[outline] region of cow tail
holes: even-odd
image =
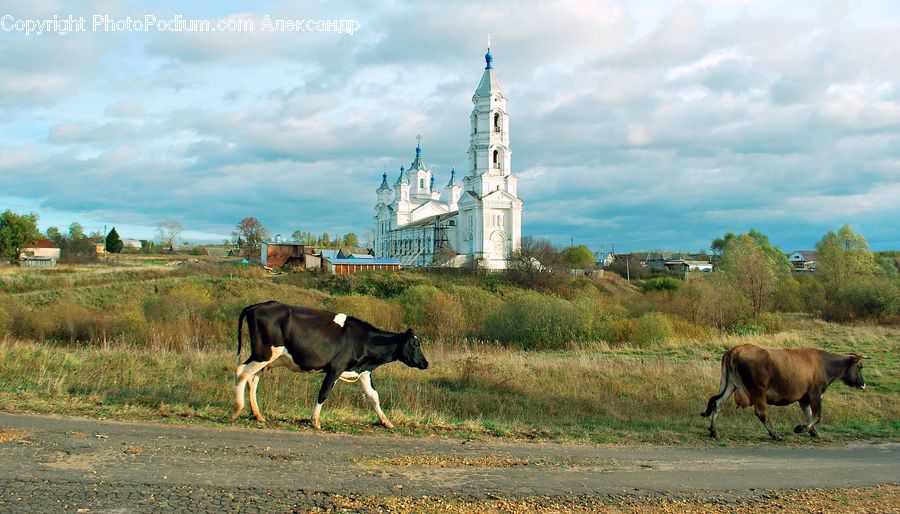
[[[237,328],[237,348],[235,370],[241,363],[242,335],[242,327],[247,310],[245,307],[240,313]],[[237,378],[235,374],[234,380],[236,386]]]
[[[726,391],[729,379],[730,367],[730,357],[731,353],[730,350],[724,353],[721,360],[721,377],[720,388],[717,394],[709,398],[706,410],[700,414],[703,417],[707,417],[711,415],[717,402]]]

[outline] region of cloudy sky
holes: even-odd
[[[39,213],[41,229],[79,221],[90,231],[115,226],[123,237],[151,238],[160,219],[177,218],[191,241],[222,241],[242,217],[257,216],[275,235],[302,231],[366,234],[372,223],[376,188],[386,165],[392,178],[413,159],[417,133],[423,136],[424,159],[436,170],[439,185],[448,180],[451,161],[465,162],[471,97],[484,68],[485,34],[492,33],[495,70],[509,98],[512,163],[525,204],[523,233],[618,251],[658,248],[695,252],[726,231],[761,230],[785,250],[808,249],[826,232],[848,222],[877,249],[900,249],[900,3],[890,1],[806,2],[715,0],[692,2],[643,1],[477,2],[258,2],[179,2],[56,1],[0,2],[0,124],[0,210]],[[92,30],[93,15],[111,17],[253,20],[254,31],[206,33]],[[330,31],[274,32],[261,30],[264,19],[359,20],[359,31],[352,35]],[[54,16],[86,17],[86,32],[25,35],[20,21]]]

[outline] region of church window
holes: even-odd
[[[494,150],[493,155],[493,167],[495,168],[499,168],[499,152],[496,150]]]
[[[494,128],[495,132],[501,132],[501,122],[500,113],[495,113],[494,116]]]
[[[425,179],[421,178],[419,180],[419,188],[424,188],[424,180]]]

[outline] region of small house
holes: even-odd
[[[46,238],[42,238],[34,243],[31,247],[25,248],[19,258],[21,264],[25,266],[38,267],[50,267],[54,266],[58,263],[61,253],[61,249],[52,241]]]

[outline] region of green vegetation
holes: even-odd
[[[0,259],[15,264],[28,244],[32,244],[41,236],[37,226],[38,216],[33,213],[22,215],[15,214],[10,210],[6,210],[0,216]]]
[[[889,325],[827,323],[807,314],[772,312],[794,300],[800,311],[827,295],[815,276],[783,279],[770,294],[779,299],[757,314],[728,273],[693,274],[687,282],[664,280],[640,289],[613,274],[538,283],[550,289],[530,290],[501,275],[405,272],[337,276],[303,273],[269,274],[259,268],[218,264],[211,260],[160,266],[166,260],[120,255],[115,265],[63,266],[49,270],[0,268],[0,396],[9,410],[219,424],[226,423],[234,400],[231,384],[237,313],[248,304],[271,299],[349,313],[392,331],[412,326],[423,339],[432,366],[425,373],[395,363],[377,371],[376,379],[387,413],[402,434],[655,444],[749,444],[766,442],[767,436],[752,413],[729,406],[720,419],[724,442],[709,441],[698,413],[719,385],[719,358],[726,348],[746,342],[785,347],[812,346],[843,352],[856,351],[872,356],[865,373],[869,388],[863,393],[836,383],[829,392],[822,441],[833,442],[855,439],[900,440],[900,328]],[[306,429],[321,376],[276,371],[263,375],[259,400],[272,428]],[[323,415],[326,430],[384,433],[356,385],[340,384]],[[778,429],[786,433],[800,417],[799,408],[773,409]],[[795,436],[788,440],[812,445],[808,437]],[[239,424],[256,426],[245,417]]]
[[[121,253],[124,247],[124,243],[123,243],[114,226],[110,231],[106,237],[105,242],[105,248],[107,252],[114,253]]]

